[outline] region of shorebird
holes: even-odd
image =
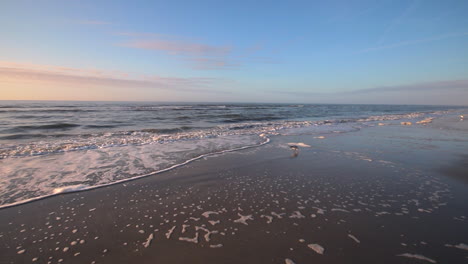
[[[299,147],[296,145],[291,145],[288,147],[294,151],[292,157],[297,157],[299,153]]]

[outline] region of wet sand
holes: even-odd
[[[65,194],[23,205],[0,210],[0,263],[298,263],[466,263],[468,259],[468,185],[461,175],[467,174],[466,157],[468,148],[466,126],[450,119],[423,126],[378,126],[351,133],[320,136],[314,135],[280,136],[271,138],[271,143],[262,147],[206,158],[168,172],[130,182],[84,192]],[[287,143],[303,143],[312,147],[299,147],[298,156],[294,154]]]

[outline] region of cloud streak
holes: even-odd
[[[295,98],[294,101],[306,102],[327,103],[345,103],[384,104],[417,104],[456,105],[467,105],[466,99],[468,95],[468,80],[447,80],[443,81],[426,82],[389,86],[385,86],[342,92],[319,93],[304,91],[273,91],[273,93],[282,95],[283,99],[291,98]]]
[[[400,85],[390,86],[385,86],[354,90],[341,92],[321,93],[301,91],[275,91],[275,93],[295,95],[298,96],[325,96],[348,95],[359,94],[382,93],[388,93],[411,92],[442,91],[463,91],[468,92],[468,80],[447,80],[443,81],[425,82],[417,83]]]
[[[215,57],[228,55],[232,51],[231,47],[225,46],[214,46],[205,44],[184,42],[176,41],[154,40],[139,40],[125,43],[121,45],[127,47],[141,49],[153,50],[166,52],[167,54],[174,55],[197,56],[211,56]]]
[[[392,92],[419,91],[423,92],[426,91],[440,91],[455,90],[468,91],[468,80],[448,80],[444,81],[426,82],[421,83],[417,83],[405,85],[389,86],[385,86],[365,89],[361,89],[348,92],[344,92],[344,94],[356,94],[369,93]]]
[[[62,67],[46,65],[41,65],[20,63],[0,61],[0,82],[5,81],[22,82],[26,81],[31,82],[48,82],[78,86],[96,86],[115,87],[138,88],[146,88],[186,92],[224,93],[210,88],[215,82],[220,81],[214,78],[191,78],[169,77],[139,75],[117,71],[111,71]]]
[[[183,61],[188,62],[191,68],[197,70],[208,70],[231,69],[238,67],[240,64],[232,61],[231,57],[233,49],[229,46],[213,45],[185,40],[175,37],[160,35],[152,33],[145,33],[123,32],[118,35],[129,37],[135,39],[118,44],[120,46],[130,48],[148,50],[165,53],[167,55],[174,56]]]
[[[385,29],[378,41],[378,44],[382,44],[385,40],[390,32],[392,31],[398,26],[403,23],[404,19],[409,16],[414,9],[419,5],[419,1],[418,0],[414,0],[404,10],[400,15],[393,19]]]
[[[435,36],[429,38],[425,38],[412,40],[405,41],[387,45],[378,46],[361,50],[356,53],[364,53],[381,50],[397,48],[399,47],[418,44],[423,43],[431,42],[445,39],[452,38],[468,36],[468,32],[462,32],[460,33],[452,33]]]
[[[96,20],[81,20],[77,21],[78,24],[87,25],[108,25],[112,24],[112,23],[104,21]]]
[[[147,50],[161,53],[174,57],[179,60],[187,63],[190,68],[197,70],[229,70],[238,69],[246,63],[253,63],[276,64],[280,62],[271,58],[256,56],[256,53],[264,49],[263,45],[258,44],[242,49],[235,50],[231,45],[214,45],[191,40],[180,36],[175,36],[153,33],[125,32],[115,32],[114,35],[127,38],[128,39],[117,44],[118,46],[135,49]]]

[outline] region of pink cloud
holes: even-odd
[[[79,24],[90,25],[110,25],[111,23],[109,22],[97,20],[81,20],[76,22]]]
[[[225,46],[215,46],[203,44],[177,41],[155,40],[138,40],[122,44],[122,46],[134,48],[152,50],[163,51],[171,55],[177,55],[200,56],[224,56],[228,55],[232,51],[231,47]]]
[[[151,33],[125,32],[119,32],[114,35],[126,37],[128,41],[117,44],[120,46],[130,48],[154,51],[167,54],[185,62],[188,62],[188,66],[196,70],[215,70],[238,69],[246,62],[276,64],[278,62],[270,58],[259,57],[253,55],[264,49],[263,44],[258,43],[244,49],[238,49],[237,54],[232,46],[224,45],[214,45],[203,43],[179,36],[174,36]]]
[[[223,58],[212,58],[198,57],[196,58],[190,58],[186,60],[190,62],[190,64],[193,69],[202,70],[215,70],[223,68],[228,68],[233,69],[238,68],[242,65],[239,62],[229,61]]]
[[[177,91],[196,92],[210,92],[219,93],[209,88],[219,80],[214,78],[194,77],[189,78],[177,77],[164,77],[153,75],[140,75],[133,73],[92,69],[85,69],[34,64],[0,61],[0,80],[18,81],[51,82],[61,84],[70,84],[78,86],[100,86],[117,87],[140,88],[151,88]]]
[[[222,45],[213,45],[202,43],[178,36],[173,36],[151,33],[125,32],[120,32],[115,34],[129,38],[130,40],[119,44],[119,46],[130,48],[148,50],[164,53],[170,56],[174,56],[178,59],[183,61],[190,62],[189,66],[193,69],[200,70],[212,70],[232,68],[239,65],[237,62],[230,61],[234,49],[230,46]]]

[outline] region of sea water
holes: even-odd
[[[44,102],[22,101],[0,101],[0,208],[64,192],[84,190],[151,175],[182,165],[207,155],[258,146],[267,143],[271,136],[306,134],[321,136],[333,133],[349,133],[369,126],[395,124],[402,122],[414,122],[451,113],[462,108],[449,106],[341,105],[309,104],[246,104],[210,103],[204,104],[182,103],[88,102]]]

